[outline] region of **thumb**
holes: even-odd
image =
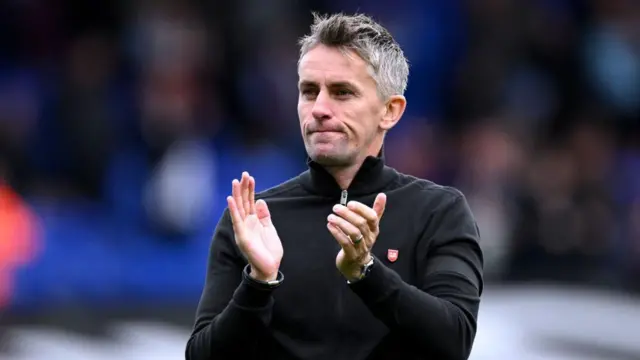
[[[373,205],[373,209],[377,214],[379,219],[382,218],[383,214],[385,210],[387,198],[385,193],[379,193],[376,197],[376,198]]]
[[[263,200],[261,199],[256,202],[256,210],[257,216],[259,220],[263,226],[270,226],[272,225],[270,212],[268,208],[267,203]]]

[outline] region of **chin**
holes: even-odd
[[[346,166],[351,165],[352,161],[351,157],[347,154],[343,152],[329,151],[319,151],[317,150],[308,152],[310,158],[314,161],[324,166]]]

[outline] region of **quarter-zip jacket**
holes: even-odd
[[[319,165],[310,161],[308,170],[293,179],[256,195],[267,202],[284,249],[284,254],[280,269],[285,279],[277,289],[260,289],[243,280],[242,272],[247,263],[235,243],[230,217],[227,208],[216,227],[210,251],[205,284],[196,315],[195,325],[186,350],[186,360],[239,359],[420,359],[455,360],[468,358],[475,337],[478,311],[483,285],[482,273],[483,261],[477,226],[464,196],[457,190],[400,173],[384,164],[383,156],[367,158],[348,189],[341,189],[330,174]],[[380,223],[380,232],[372,251],[375,261],[367,277],[350,285],[336,268],[335,259],[341,247],[326,228],[327,218],[336,203],[357,200],[370,207],[379,192],[387,194],[386,210]]]

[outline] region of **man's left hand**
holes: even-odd
[[[335,205],[333,209],[334,213],[329,215],[327,227],[342,248],[336,258],[336,266],[346,279],[352,281],[357,280],[361,274],[362,267],[371,260],[371,250],[376,240],[379,233],[379,223],[385,210],[386,202],[386,196],[383,192],[377,195],[372,208],[356,201],[351,201],[345,206],[339,204]]]

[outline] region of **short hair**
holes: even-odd
[[[330,47],[353,51],[357,54],[369,65],[372,78],[376,82],[379,95],[385,99],[393,95],[403,95],[407,87],[409,71],[409,65],[401,48],[387,29],[370,17],[364,14],[346,15],[341,13],[322,16],[313,12],[314,21],[310,29],[310,34],[306,35],[299,40],[300,52],[300,60],[308,52],[316,46],[321,44]]]

